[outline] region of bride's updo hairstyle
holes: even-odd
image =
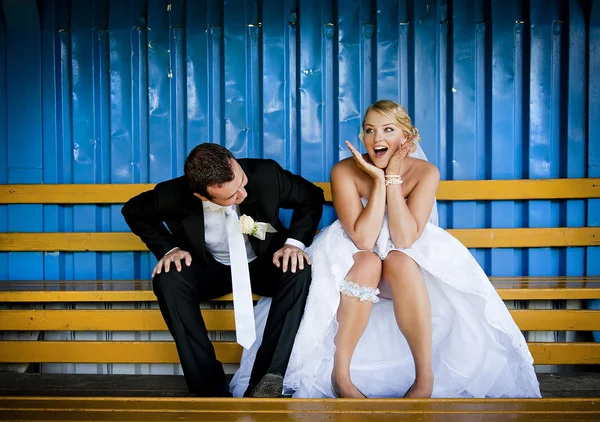
[[[417,136],[417,139],[420,143],[420,138],[418,134],[418,129],[414,126],[413,126],[410,118],[406,110],[402,105],[390,100],[379,100],[368,107],[365,113],[365,118],[370,112],[375,111],[380,113],[387,117],[390,120],[404,132],[409,141],[413,136]],[[364,135],[364,126],[365,122],[363,119],[359,136],[362,142]],[[416,144],[411,151],[411,152],[415,152],[416,148]]]

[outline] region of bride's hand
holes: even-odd
[[[355,162],[359,168],[369,175],[372,179],[384,179],[384,171],[381,169],[367,162],[363,157],[361,153],[354,148],[350,142],[345,141],[347,146],[353,155]]]
[[[409,153],[410,153],[418,139],[418,135],[414,135],[413,137],[402,145],[400,147],[394,154],[391,158],[385,171],[385,175],[402,175],[404,160]]]

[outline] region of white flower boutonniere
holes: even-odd
[[[268,223],[256,222],[250,217],[246,215],[242,215],[240,218],[240,229],[243,234],[254,236],[262,240],[266,239],[266,233],[274,233],[278,231]]]

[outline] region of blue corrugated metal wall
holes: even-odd
[[[181,174],[186,152],[200,142],[218,142],[230,148],[237,157],[268,157],[313,181],[326,181],[333,163],[350,155],[342,143],[348,138],[356,145],[362,114],[369,103],[385,97],[404,103],[420,131],[425,152],[440,169],[443,179],[491,179],[580,177],[600,177],[600,23],[600,0],[222,0],[2,0],[0,7],[0,183],[155,183]],[[440,203],[440,223],[445,228],[600,226],[600,201],[567,201]],[[0,253],[0,279],[119,279],[148,278],[155,260],[144,253]],[[600,275],[600,248],[472,250],[488,275]],[[118,206],[0,205],[0,231],[127,231]],[[328,208],[323,224],[331,223],[335,214]]]

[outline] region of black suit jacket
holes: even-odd
[[[311,244],[323,212],[324,197],[322,189],[303,178],[285,170],[273,160],[263,159],[239,159],[238,162],[248,177],[246,188],[248,196],[239,206],[241,215],[245,214],[260,222],[267,222],[277,229],[277,233],[268,233],[266,239],[262,241],[250,235],[250,242],[255,253],[259,257],[267,252],[271,253],[282,246],[288,237],[301,241],[307,246]],[[204,232],[204,217],[202,201],[194,196],[184,176],[160,183],[152,190],[143,193],[129,200],[122,208],[122,213],[132,232],[139,236],[158,260],[172,249],[178,247],[189,252],[203,263],[206,259]],[[284,227],[278,217],[279,209],[294,209],[289,230]]]

